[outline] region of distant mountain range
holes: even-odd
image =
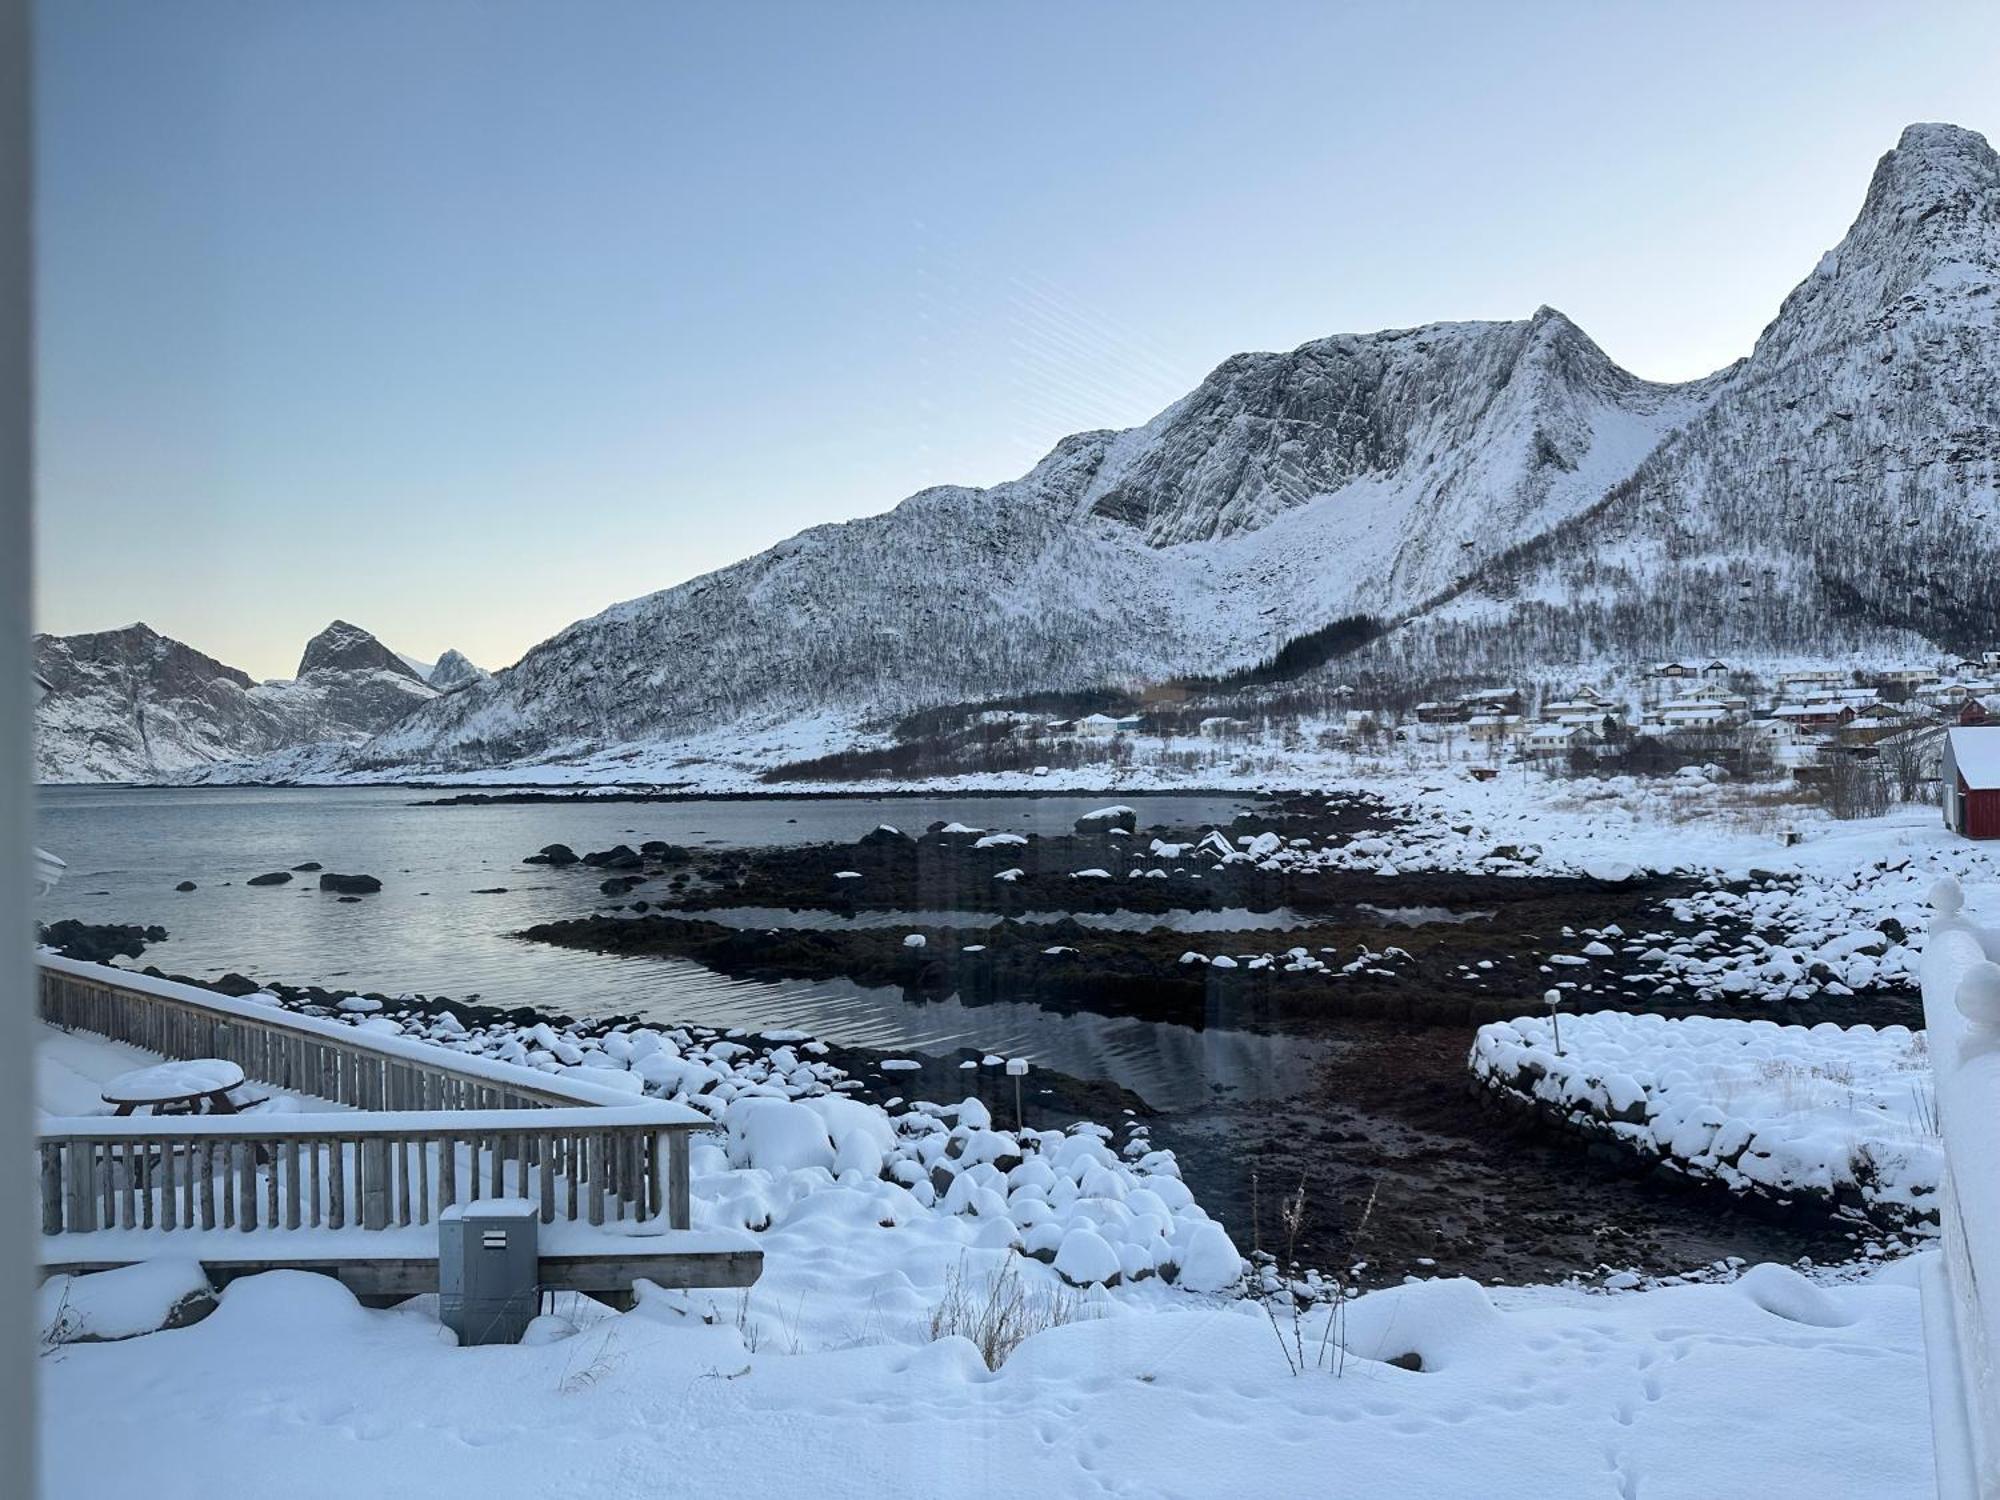
[[[1011,694],[1242,672],[1363,615],[1342,672],[1480,672],[1672,656],[1991,646],[2000,632],[2000,590],[1989,562],[2000,535],[2000,160],[1980,135],[1950,125],[1915,125],[1880,162],[1853,228],[1788,298],[1745,360],[1686,385],[1653,385],[1619,368],[1569,319],[1545,307],[1523,322],[1437,324],[1233,357],[1144,427],[1069,436],[1025,477],[989,488],[930,488],[880,516],[812,529],[743,562],[573,624],[500,673],[412,702],[339,763],[416,774],[610,754],[724,728],[756,729],[814,717],[831,723]]]
[[[33,640],[36,669],[51,687],[37,711],[37,773],[44,782],[167,781],[219,762],[258,757],[311,744],[357,745],[447,691],[485,677],[457,652],[448,652],[431,671],[430,680],[360,627],[337,620],[306,644],[295,680],[256,683],[245,673],[139,624],[112,631],[68,636],[39,635]]]

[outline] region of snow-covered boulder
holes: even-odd
[[[732,1166],[760,1168],[776,1173],[817,1167],[832,1172],[837,1153],[821,1115],[804,1104],[771,1097],[749,1097],[736,1100],[724,1111],[723,1122],[728,1134],[728,1160]]]
[[[37,1317],[41,1341],[46,1344],[117,1340],[182,1326],[199,1319],[214,1306],[214,1296],[202,1265],[192,1260],[162,1258],[86,1275],[57,1275],[43,1282],[37,1294]]]
[[[1190,1291],[1219,1293],[1231,1290],[1243,1279],[1244,1263],[1228,1233],[1218,1223],[1207,1221],[1198,1225],[1190,1236],[1178,1269],[1177,1284]]]
[[[1097,1284],[1111,1285],[1121,1279],[1124,1269],[1120,1257],[1103,1236],[1087,1228],[1073,1228],[1064,1235],[1054,1261],[1056,1272],[1070,1283],[1079,1287]]]

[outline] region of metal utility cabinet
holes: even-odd
[[[441,1321],[456,1333],[460,1346],[518,1342],[530,1321],[538,1314],[540,1298],[537,1209],[526,1199],[497,1198],[457,1204],[445,1210],[439,1219],[439,1280]]]

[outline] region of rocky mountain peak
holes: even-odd
[[[302,679],[314,672],[331,670],[357,672],[389,671],[421,684],[424,679],[404,661],[367,631],[344,621],[336,620],[307,643],[297,674]]]
[[[1842,240],[1786,300],[1758,342],[1749,364],[1761,373],[1858,337],[1908,343],[1912,325],[1942,317],[1964,324],[1994,324],[1996,292],[2000,292],[2000,158],[1981,134],[1949,124],[1912,124],[1877,165],[1860,213]]]
[[[450,691],[459,687],[488,678],[490,674],[473,663],[457,649],[448,649],[437,659],[428,678],[429,684],[440,692]]]
[[[1920,123],[1907,126],[1894,149],[1884,155],[1877,165],[1861,215],[1884,212],[1927,214],[1949,205],[1968,205],[2000,183],[2000,157],[1982,134],[1962,127],[1941,123]]]

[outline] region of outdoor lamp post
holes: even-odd
[[[1024,1130],[1024,1123],[1021,1086],[1020,1080],[1030,1071],[1028,1061],[1023,1058],[1010,1058],[1006,1063],[1006,1074],[1013,1078],[1016,1103],[1017,1133]]]
[[[1563,1055],[1563,1051],[1560,1038],[1559,1009],[1561,998],[1559,990],[1552,988],[1545,992],[1544,999],[1549,1010],[1554,1034],[1555,1051],[1559,1057]]]

